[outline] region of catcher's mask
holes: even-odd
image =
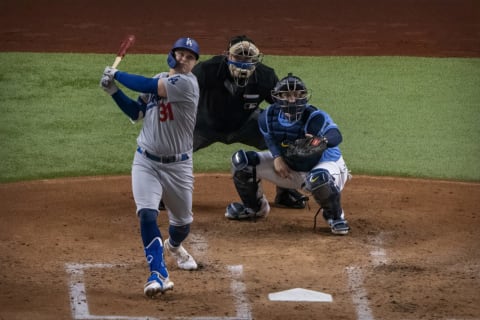
[[[263,58],[263,54],[260,53],[253,41],[245,36],[237,36],[232,38],[227,49],[227,64],[231,75],[236,85],[240,87],[246,86],[250,77],[253,73],[258,63],[260,63]]]
[[[180,49],[185,49],[191,51],[195,56],[197,61],[199,58],[199,52],[200,52],[198,43],[193,39],[188,37],[182,37],[184,38],[179,38],[174,44],[171,50],[168,55],[167,60],[169,67],[173,69],[177,65],[177,61],[175,57],[175,50]]]
[[[274,100],[281,107],[280,116],[290,122],[298,121],[301,117],[306,107],[306,105],[310,98],[310,92],[301,79],[289,73],[287,77],[285,77],[278,82],[271,93]]]

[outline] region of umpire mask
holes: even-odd
[[[229,45],[227,56],[227,63],[229,71],[235,83],[239,87],[245,87],[248,83],[249,78],[253,74],[258,63],[260,63],[263,57],[259,50],[252,41],[244,36],[240,36],[233,38]]]

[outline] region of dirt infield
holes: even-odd
[[[194,195],[195,220],[187,246],[200,263],[200,270],[193,272],[180,271],[167,260],[176,289],[151,301],[141,294],[147,271],[128,177],[93,177],[0,184],[1,221],[0,230],[0,319],[245,319],[407,319],[480,319],[480,255],[479,212],[480,184],[459,182],[355,176],[347,185],[343,195],[345,211],[353,230],[347,237],[332,236],[320,218],[317,230],[313,231],[313,218],[318,207],[313,201],[305,211],[273,208],[268,218],[254,222],[232,222],[223,217],[226,204],[238,200],[228,174],[197,174]],[[293,9],[288,1],[240,1],[233,10],[227,10],[223,1],[169,2],[139,0],[133,5],[126,1],[78,1],[0,1],[0,51],[91,52],[115,52],[119,41],[127,33],[135,33],[138,40],[131,52],[165,52],[178,36],[188,34],[198,39],[204,53],[221,53],[229,36],[241,33],[249,34],[266,54],[319,55],[391,55],[480,57],[480,6],[477,0],[301,1]],[[331,294],[333,302],[269,301],[269,293],[300,288]],[[267,196],[272,200],[275,187],[266,183]],[[165,214],[158,220],[165,235]]]

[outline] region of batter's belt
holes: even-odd
[[[138,146],[137,150],[140,154],[144,154],[145,156],[151,160],[161,163],[170,163],[182,161],[189,159],[189,157],[187,153],[179,154],[175,155],[161,156],[157,156],[150,153],[144,149]]]

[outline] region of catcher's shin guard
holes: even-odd
[[[314,169],[308,175],[305,184],[305,189],[311,193],[316,201],[317,201],[323,210],[323,216],[325,220],[334,220],[343,219],[342,215],[343,211],[341,205],[341,194],[334,182],[330,173],[324,169]]]
[[[260,184],[260,180],[257,180],[256,175],[256,165],[260,162],[256,152],[252,151],[245,152],[244,150],[238,150],[232,157],[232,161],[233,179],[236,190],[245,207],[257,211],[260,209],[261,205],[260,201],[263,196],[263,191]]]

